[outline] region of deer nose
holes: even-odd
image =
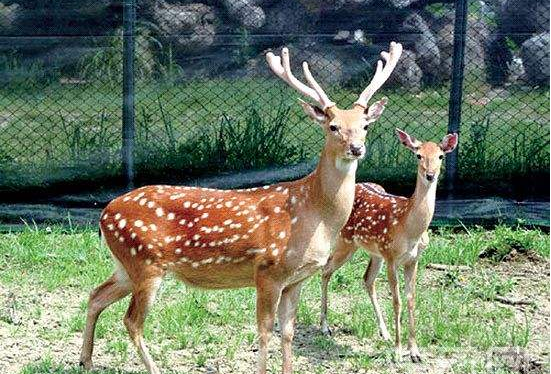
[[[350,147],[350,151],[352,155],[357,156],[362,156],[364,152],[365,148],[363,144],[351,144]]]
[[[435,176],[434,173],[426,173],[426,177],[427,181],[431,182],[433,181]]]

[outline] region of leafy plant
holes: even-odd
[[[87,80],[92,80],[113,85],[120,85],[122,81],[123,67],[123,28],[118,28],[114,36],[109,37],[104,45],[102,45],[104,38],[98,41],[98,49],[95,53],[86,56],[81,59],[78,64],[78,70],[82,79]],[[159,62],[155,54],[156,50],[162,49],[162,45],[153,35],[149,27],[142,25],[136,27],[135,34],[135,43],[134,64],[135,78],[139,80],[147,80],[152,78],[156,72]]]
[[[238,37],[237,39],[238,47],[233,53],[233,62],[239,66],[243,65],[250,59],[256,56],[256,50],[254,47],[254,42],[252,39],[248,30],[244,28],[240,28],[238,31]]]
[[[23,86],[37,88],[51,81],[52,77],[48,75],[43,63],[41,60],[33,60],[29,62],[24,62],[15,49],[11,51],[0,53],[0,83],[14,87]]]
[[[471,141],[466,142],[461,154],[460,162],[469,166],[469,170],[480,170],[486,168],[487,161],[486,158],[488,144],[487,142],[490,125],[489,116],[485,116],[482,121],[478,122],[469,123],[469,132],[471,136]]]
[[[194,174],[200,172],[214,172],[260,168],[293,163],[305,158],[305,151],[299,146],[289,141],[289,107],[279,106],[274,119],[267,120],[262,117],[254,103],[248,107],[244,118],[233,118],[224,113],[219,123],[213,128],[191,135],[185,141],[180,141],[177,137],[172,118],[168,115],[159,99],[160,116],[163,127],[162,135],[157,137],[157,141],[153,148],[151,144],[153,131],[150,127],[151,115],[144,111],[138,126],[143,134],[138,136],[140,155],[138,159],[143,173],[150,173],[158,169],[181,170]]]
[[[93,154],[95,155],[102,154],[105,146],[109,141],[107,114],[103,110],[98,116],[98,120],[93,122],[94,126],[90,127],[86,126],[82,123],[69,123],[65,116],[60,115],[60,124],[69,153],[74,160],[80,160],[89,158]]]

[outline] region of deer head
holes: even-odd
[[[391,42],[389,52],[382,52],[381,56],[386,62],[384,68],[382,60],[378,61],[375,74],[367,88],[361,93],[351,109],[340,109],[330,99],[313,77],[309,69],[307,62],[303,62],[303,70],[308,86],[300,81],[291,73],[288,48],[282,48],[281,56],[277,56],[270,52],[265,56],[272,71],[279,77],[296,90],[316,103],[312,104],[300,100],[301,107],[309,117],[320,123],[325,132],[326,145],[324,150],[339,160],[356,160],[365,157],[365,137],[370,124],[376,121],[381,115],[387,102],[386,97],[368,106],[368,102],[375,93],[389,77],[395,66],[402,52],[402,44]]]
[[[396,134],[401,143],[413,152],[418,160],[418,177],[425,181],[425,183],[430,184],[437,181],[445,154],[453,151],[456,147],[458,143],[458,134],[456,133],[447,134],[439,144],[432,142],[421,142],[405,132],[399,129],[396,129]]]

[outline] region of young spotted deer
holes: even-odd
[[[413,152],[418,160],[418,166],[416,186],[413,195],[409,198],[387,194],[380,185],[369,183],[356,185],[353,211],[341,233],[335,249],[323,270],[322,281],[321,325],[323,332],[330,333],[327,321],[327,287],[332,274],[345,263],[360,246],[371,254],[371,259],[364,275],[364,282],[375,312],[381,336],[386,340],[390,340],[390,335],[385,324],[377,298],[375,287],[375,281],[384,261],[387,265],[387,274],[393,299],[396,357],[401,357],[401,325],[400,321],[401,307],[397,270],[400,265],[404,266],[409,325],[408,346],[412,362],[420,362],[420,355],[415,338],[414,306],[416,274],[419,257],[428,244],[429,240],[427,230],[434,213],[437,182],[444,154],[454,151],[458,141],[458,134],[447,134],[440,144],[429,142],[422,143],[397,128],[396,133],[401,143]]]
[[[81,363],[86,368],[91,368],[94,330],[98,316],[106,307],[129,294],[132,298],[123,322],[149,373],[160,373],[143,340],[143,324],[164,276],[169,272],[189,285],[209,289],[256,287],[256,309],[259,346],[257,373],[266,373],[267,347],[277,312],[282,336],[283,373],[291,373],[291,343],[294,333],[294,322],[302,281],[326,264],[331,248],[352,211],[357,163],[365,154],[364,142],[368,125],[378,119],[387,101],[381,100],[368,107],[367,102],[389,77],[402,51],[401,44],[391,43],[390,52],[382,52],[385,66],[379,61],[374,78],[350,110],[340,110],[328,97],[312,76],[305,62],[302,67],[309,86],[297,80],[291,72],[288,49],[284,48],[280,57],[268,52],[267,60],[274,73],[298,91],[318,103],[321,107],[301,102],[306,113],[321,124],[325,134],[325,144],[317,167],[314,172],[300,180],[257,188],[230,190],[157,185],[139,188],[111,201],[102,213],[100,221],[101,232],[114,258],[116,270],[110,278],[91,293],[81,353]]]

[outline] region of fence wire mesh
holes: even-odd
[[[393,40],[401,42],[406,49],[391,79],[377,96],[389,96],[389,104],[381,120],[368,132],[368,154],[359,171],[359,179],[410,185],[415,173],[415,159],[393,138],[396,126],[423,140],[439,140],[447,133],[450,86],[453,59],[454,7],[449,1],[401,0],[349,0],[330,2],[315,0],[170,0],[137,1],[134,64],[135,92],[135,147],[137,184],[181,180],[201,175],[294,164],[317,156],[324,142],[321,130],[304,115],[297,101],[298,94],[274,77],[264,60],[265,51],[289,46],[293,69],[301,80],[300,63],[305,60],[328,94],[341,107],[350,106],[369,81],[379,53]],[[0,191],[20,191],[37,187],[86,185],[93,181],[95,187],[121,182],[123,30],[121,1],[59,1],[0,1]],[[470,183],[493,192],[497,184],[509,192],[512,183],[533,185],[534,177],[549,177],[549,3],[541,0],[469,1],[465,56],[464,87],[458,161],[458,183]]]

